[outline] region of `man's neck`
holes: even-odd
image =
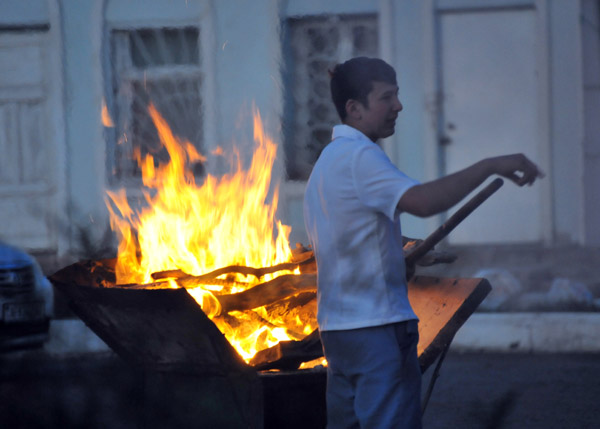
[[[343,124],[351,127],[359,131],[364,135],[371,141],[374,143],[379,145],[379,140],[374,140],[366,134],[365,130],[361,129],[360,124],[356,124],[356,122],[353,123],[353,121],[348,120],[344,120],[346,121],[343,121]]]

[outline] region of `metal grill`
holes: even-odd
[[[30,292],[34,290],[35,279],[32,265],[27,266],[6,268],[4,267],[0,267],[0,293],[7,294],[13,294]]]
[[[287,66],[289,73],[288,111],[294,113],[286,125],[286,164],[288,179],[302,181],[307,180],[314,164],[323,149],[330,142],[332,126],[339,123],[339,118],[331,101],[328,70],[332,70],[335,64],[357,56],[377,57],[379,52],[378,20],[376,15],[330,15],[332,16],[305,17],[289,20],[291,50]]]

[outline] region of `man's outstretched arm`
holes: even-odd
[[[427,217],[448,210],[464,198],[490,176],[497,175],[510,179],[519,186],[527,184],[532,185],[538,177],[543,177],[542,173],[536,165],[522,154],[515,154],[485,159],[457,172],[441,178],[412,187],[403,195],[398,204],[398,209],[419,217]]]

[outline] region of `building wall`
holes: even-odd
[[[583,196],[583,107],[582,80],[582,64],[580,6],[579,2],[563,2],[559,0],[548,1],[548,19],[550,34],[549,58],[550,78],[550,118],[551,166],[553,221],[554,232],[553,243],[584,243],[583,213],[584,209]]]
[[[0,36],[2,40],[2,72],[0,76],[0,101],[2,113],[2,122],[0,134],[3,148],[3,176],[1,181],[0,240],[35,251],[55,254],[64,250],[68,245],[60,234],[60,218],[65,210],[66,196],[64,113],[62,104],[64,91],[60,53],[62,44],[60,28],[60,14],[56,2],[39,0],[26,3],[9,0],[3,2],[0,17]]]
[[[321,2],[317,1],[241,0],[226,3],[215,0],[162,0],[118,2],[114,0],[38,0],[26,7],[19,0],[4,0],[0,29],[13,31],[16,26],[48,25],[55,36],[52,54],[61,59],[62,75],[53,77],[62,95],[56,106],[60,133],[64,133],[64,150],[59,151],[65,170],[61,185],[64,210],[60,235],[71,237],[56,251],[66,257],[77,244],[76,232],[79,227],[88,229],[99,239],[107,226],[107,214],[103,199],[107,185],[105,131],[101,122],[101,111],[106,85],[103,61],[106,25],[146,22],[158,19],[165,22],[199,21],[204,29],[203,46],[206,62],[205,102],[208,109],[205,126],[207,144],[226,145],[243,138],[249,139],[251,123],[248,119],[251,105],[255,103],[275,140],[282,143],[281,120],[283,113],[282,53],[280,20],[290,16],[329,12],[377,12],[380,20],[381,55],[396,67],[405,108],[395,136],[383,144],[394,163],[419,180],[430,180],[438,175],[437,133],[435,123],[436,94],[435,81],[435,6],[447,2],[396,0],[369,1],[363,0]],[[597,22],[597,3],[587,0],[581,3],[556,0],[493,0],[499,5],[533,3],[544,17],[549,44],[539,48],[547,51],[549,85],[547,89],[548,101],[548,195],[550,243],[600,244],[600,204],[597,193],[599,152],[596,118],[599,109],[597,27],[585,22]],[[282,184],[282,220],[294,227],[292,241],[306,242],[301,213],[302,184]],[[440,223],[438,217],[428,220],[406,219],[407,235],[424,236]],[[281,155],[273,176],[285,182]],[[457,0],[459,4],[472,5],[471,1]]]
[[[600,8],[598,2],[593,0],[583,0],[581,14],[582,48],[583,62],[584,134],[583,163],[584,173],[583,177],[584,187],[584,244],[591,246],[600,246],[600,194],[599,190],[600,180],[600,123],[597,119],[600,115]]]
[[[64,39],[65,102],[68,147],[70,214],[73,229],[71,233],[71,246],[76,248],[80,245],[79,230],[85,230],[92,240],[99,242],[107,228],[108,216],[105,205],[105,190],[109,188],[106,164],[106,131],[101,122],[101,108],[107,89],[106,56],[107,28],[131,28],[157,25],[174,26],[197,23],[202,30],[202,61],[206,72],[203,84],[205,137],[206,149],[210,150],[220,146],[227,148],[235,141],[247,147],[252,135],[251,106],[256,105],[266,121],[267,131],[278,139],[281,98],[278,77],[278,25],[274,15],[276,10],[270,1],[260,2],[238,1],[235,8],[218,8],[213,1],[164,0],[120,2],[101,0],[81,3],[69,0],[60,0]],[[253,16],[254,20],[246,20],[246,16]],[[80,255],[69,255],[75,259]]]
[[[544,195],[543,223],[546,234],[545,244],[583,243],[582,147],[581,50],[578,2],[544,1],[495,1],[487,2],[485,7],[503,9],[533,8],[537,16],[539,40],[538,47],[541,60],[538,65],[542,85],[540,89],[540,107],[546,110],[540,119],[544,158],[536,160],[546,170],[547,177],[535,185],[541,188]],[[436,118],[441,101],[435,82],[436,33],[435,20],[435,7],[447,10],[453,7],[457,12],[475,10],[480,6],[477,2],[464,0],[434,2],[421,2],[419,6],[405,2],[392,2],[398,9],[397,22],[404,24],[397,27],[398,36],[394,42],[400,75],[410,76],[405,89],[419,110],[410,112],[408,108],[403,112],[404,118],[396,135],[401,154],[417,152],[421,158],[415,176],[423,180],[429,180],[439,175],[439,150],[437,144]],[[432,224],[408,217],[405,224],[419,236],[431,230]]]
[[[60,15],[60,24],[63,37],[62,49],[59,54],[63,59],[65,128],[67,148],[66,159],[66,168],[67,182],[66,193],[68,197],[67,210],[63,219],[66,226],[61,233],[69,238],[69,251],[58,257],[78,257],[70,252],[80,250],[79,231],[84,230],[90,234],[90,239],[94,241],[99,239],[105,227],[105,210],[103,204],[106,177],[105,170],[105,145],[101,120],[101,111],[103,92],[103,81],[101,56],[103,0],[80,2],[76,0],[58,0]]]
[[[3,7],[0,17],[0,24],[4,29],[9,28],[19,28],[28,27],[34,25],[47,25],[50,21],[49,3],[45,0],[33,0],[26,2],[18,0],[4,0],[2,5]]]

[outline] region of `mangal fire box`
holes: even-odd
[[[264,352],[264,357],[261,363],[246,364],[224,336],[185,289],[145,289],[115,286],[111,287],[98,286],[106,283],[106,272],[110,272],[112,260],[101,261],[107,270],[97,270],[98,262],[81,262],[68,266],[51,276],[52,283],[67,299],[71,308],[103,341],[125,360],[148,370],[164,371],[183,370],[187,372],[214,374],[225,374],[276,368],[278,361],[285,369],[296,368],[304,360],[315,359],[321,352],[317,334],[305,341],[284,342]],[[419,360],[423,372],[429,367],[452,340],[456,332],[475,310],[491,289],[488,280],[477,278],[454,279],[420,276],[415,276],[409,283],[409,299],[420,321],[419,326],[420,341],[418,347]]]
[[[137,400],[142,403],[143,425],[173,427],[314,428],[325,427],[325,389],[326,375],[324,370],[293,370],[302,362],[323,356],[317,331],[303,340],[283,342],[263,352],[258,364],[247,364],[185,289],[147,289],[122,286],[102,287],[114,280],[114,260],[80,262],[66,267],[50,277],[55,287],[66,297],[72,310],[108,345],[126,361],[146,374],[142,398]],[[426,370],[447,347],[458,330],[489,292],[491,288],[486,279],[452,279],[418,276],[409,282],[409,298],[420,320],[418,354],[422,371]],[[282,371],[261,371],[266,368],[278,368]]]

